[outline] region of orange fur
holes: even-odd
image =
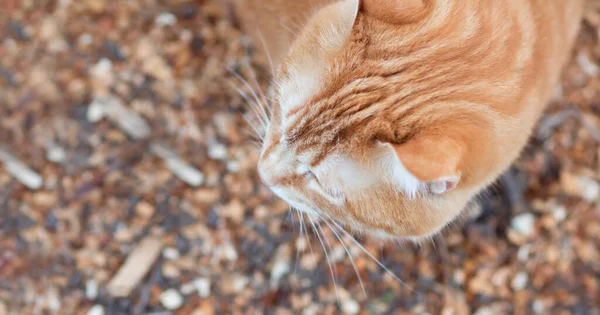
[[[379,235],[406,237],[426,236],[438,231],[456,217],[473,197],[495,180],[518,157],[553,90],[577,32],[584,0],[532,0],[514,1],[492,0],[362,0],[344,0],[340,2],[321,0],[234,0],[243,24],[259,47],[263,37],[277,67],[273,111],[259,166],[261,177],[273,179],[274,191],[300,210],[313,210],[350,226]]]

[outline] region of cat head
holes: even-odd
[[[432,11],[432,4],[423,0],[342,0],[317,10],[299,34],[278,69],[274,79],[272,113],[263,145],[258,167],[260,177],[271,190],[298,210],[335,220],[357,230],[380,236],[401,237],[425,237],[437,232],[455,218],[479,189],[481,179],[468,168],[470,153],[486,143],[473,143],[470,138],[485,121],[476,110],[457,110],[449,98],[437,93],[436,84],[446,84],[444,80],[436,80],[435,69],[427,64],[427,54],[436,55],[428,49],[421,49],[428,35],[419,31],[436,26],[445,11]]]

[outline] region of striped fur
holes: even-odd
[[[495,180],[518,156],[551,95],[578,29],[584,0],[387,0],[299,1],[267,0],[235,0],[243,21],[250,16],[262,18],[257,30],[255,21],[243,23],[251,34],[264,38],[277,67],[272,115],[259,164],[260,177],[283,198],[297,207],[319,212],[359,230],[399,237],[419,237],[435,233],[454,219],[475,195]],[[281,26],[294,21],[288,31]],[[392,14],[395,8],[402,8],[402,13]]]

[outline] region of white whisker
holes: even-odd
[[[346,235],[366,254],[378,264],[385,271],[391,276],[402,284],[408,287],[408,285],[397,276],[382,263],[377,259],[368,251],[348,232],[336,222],[332,220],[331,222],[341,231]]]
[[[265,131],[267,130],[268,123],[258,110],[255,105],[255,104],[245,92],[239,88],[232,82],[229,82],[232,86],[249,105],[252,110],[257,117],[262,126]]]
[[[359,281],[359,283],[363,292],[364,296],[367,297],[366,291],[361,277],[357,266],[355,262],[351,253],[345,243],[343,239],[339,234],[326,219],[322,221],[324,221],[340,242],[342,245],[349,258],[356,275]]]
[[[302,238],[304,233],[304,223],[301,217],[300,213],[297,209],[293,208],[296,212],[298,216],[299,226],[299,238]],[[295,273],[297,273],[298,266],[300,257],[300,249],[297,243],[296,245],[296,258],[295,269]]]
[[[256,103],[265,115],[263,117],[267,123],[268,121],[268,117],[267,117],[265,112],[264,111],[264,104],[262,104],[258,95],[253,87],[249,84],[247,80],[242,77],[241,75],[236,72],[232,70],[230,70],[232,74],[242,82],[251,93]]]
[[[325,255],[327,260],[332,278],[337,299],[340,301],[340,298],[338,290],[334,271],[330,260],[329,255],[322,239],[312,217],[311,216],[307,214],[307,215],[312,226],[313,232],[316,234],[319,241],[322,246]]]

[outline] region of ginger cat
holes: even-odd
[[[271,112],[258,167],[261,178],[276,194],[301,211],[380,237],[418,238],[431,236],[457,217],[470,200],[498,178],[519,155],[551,95],[578,31],[584,0],[304,0],[233,0],[235,11],[258,48],[265,47],[275,66]]]

